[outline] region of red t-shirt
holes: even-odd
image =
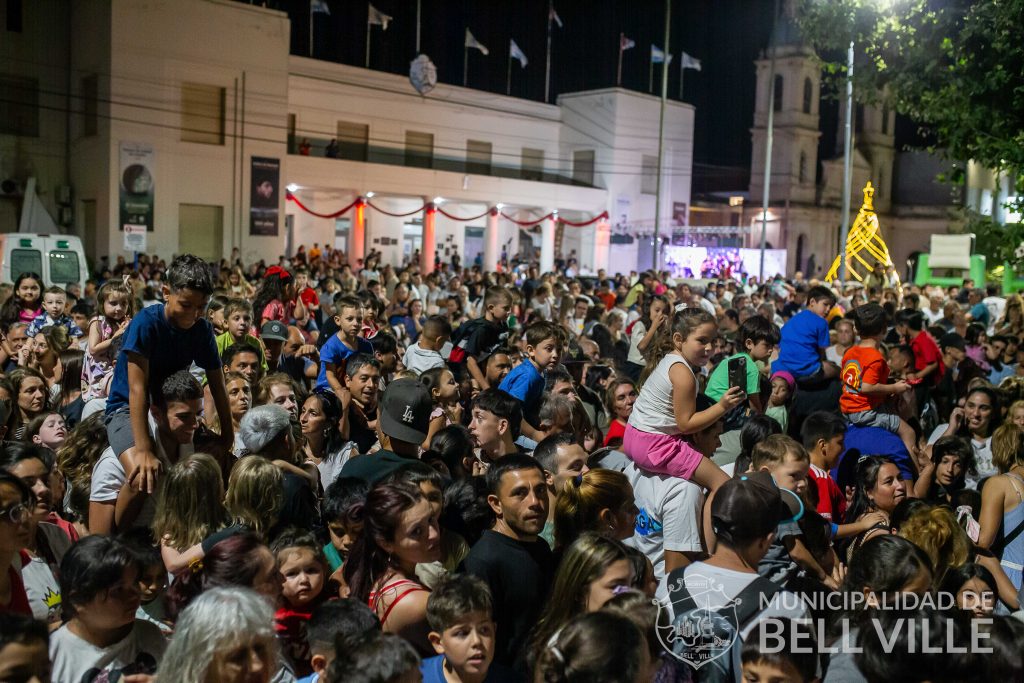
[[[914,354],[915,360],[915,370],[920,371],[929,364],[937,363],[937,369],[924,379],[931,386],[937,385],[941,380],[945,371],[945,366],[942,361],[941,352],[933,337],[926,331],[921,331],[909,344]]]
[[[608,431],[605,437],[604,444],[606,447],[611,440],[617,438],[621,439],[624,438],[625,429],[625,425],[614,418],[608,427]]]
[[[310,316],[320,305],[319,299],[314,289],[307,287],[299,293],[299,297],[304,305],[310,313]]]
[[[859,391],[862,384],[886,384],[890,372],[887,363],[879,351],[873,347],[853,346],[844,354],[841,375],[843,386],[840,402],[841,411],[847,414],[874,410],[884,402],[885,395],[866,396]]]
[[[838,524],[844,523],[846,508],[846,500],[843,493],[828,472],[812,464],[808,473],[818,492],[818,502],[816,511],[827,521]]]

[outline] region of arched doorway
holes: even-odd
[[[794,266],[794,271],[801,271],[805,269],[803,267],[804,263],[804,255],[806,240],[806,236],[802,233],[798,236]],[[804,272],[809,279],[813,274]]]

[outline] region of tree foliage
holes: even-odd
[[[802,33],[820,55],[843,54],[852,39],[858,59],[854,73],[855,91],[860,99],[869,100],[881,95],[890,107],[910,117],[935,137],[937,147],[952,160],[974,160],[987,167],[1019,174],[1024,168],[1024,28],[1024,0],[802,0],[798,14]],[[845,60],[827,65],[827,71],[845,79]]]

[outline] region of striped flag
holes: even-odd
[[[652,44],[651,47],[651,59],[652,63],[657,64],[666,63],[666,56],[663,50]],[[671,64],[672,58],[671,54],[667,56],[667,62]]]
[[[310,13],[321,13],[330,16],[330,12],[329,8],[327,4],[324,0],[311,0],[310,5]]]
[[[477,49],[485,55],[489,55],[489,50],[475,38],[467,26],[465,36],[465,42],[464,44],[465,48],[472,48]]]
[[[626,50],[631,49],[635,47],[635,41],[627,37],[623,34],[620,34],[620,50]]]
[[[528,63],[527,57],[525,55],[514,40],[510,38],[510,57],[518,60],[522,68],[526,67]]]
[[[392,17],[383,13],[377,9],[371,4],[369,4],[368,15],[368,24],[382,26],[382,30],[387,31],[389,23],[392,19]]]
[[[556,11],[553,5],[551,5],[549,13],[549,22],[553,21],[557,24],[559,28],[563,28],[563,23]]]
[[[698,71],[701,71],[701,61],[689,55],[684,51],[681,56],[681,69],[690,69]]]

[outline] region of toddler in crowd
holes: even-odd
[[[314,609],[327,598],[327,561],[313,534],[305,530],[289,529],[278,536],[271,547],[276,559],[278,571],[282,578],[281,598],[275,616],[275,628],[284,653],[298,675],[305,676],[312,673],[310,651],[306,633],[306,623],[310,618]]]
[[[703,367],[711,351],[713,339],[718,335],[716,317],[699,308],[688,308],[675,313],[670,325],[662,326],[649,347],[648,362],[640,393],[630,414],[622,448],[638,467],[652,472],[684,478],[710,490],[716,489],[729,478],[717,465],[694,448],[687,438],[718,422],[732,409],[745,400],[744,388],[732,387],[724,391],[716,404],[703,411],[697,411],[697,396],[700,389],[695,369]]]
[[[766,409],[765,414],[778,422],[784,434],[788,429],[789,409],[790,401],[796,389],[796,381],[788,371],[777,371],[772,374],[770,379],[771,391]]]
[[[844,354],[841,378],[843,385],[840,401],[840,409],[848,421],[853,425],[880,427],[898,434],[911,456],[916,452],[916,437],[910,425],[897,414],[884,405],[886,397],[902,395],[911,388],[905,380],[889,384],[889,367],[878,348],[886,331],[886,315],[884,309],[877,304],[867,304],[855,310],[855,323],[861,340]]]
[[[42,312],[33,319],[25,335],[30,338],[35,337],[44,327],[57,326],[66,328],[69,338],[77,339],[83,336],[83,332],[67,313],[66,308],[67,295],[63,287],[51,286],[45,290],[43,297]]]
[[[369,487],[363,479],[343,476],[336,479],[325,492],[322,507],[322,517],[329,534],[329,542],[322,547],[332,575],[339,574],[343,564],[356,540],[363,530],[363,508]]]
[[[428,449],[433,436],[443,428],[452,424],[460,424],[463,410],[460,401],[460,388],[452,372],[446,367],[438,367],[425,371],[420,375],[419,380],[429,390],[433,403],[433,409],[430,415],[430,421],[427,436],[422,445],[424,449]]]

